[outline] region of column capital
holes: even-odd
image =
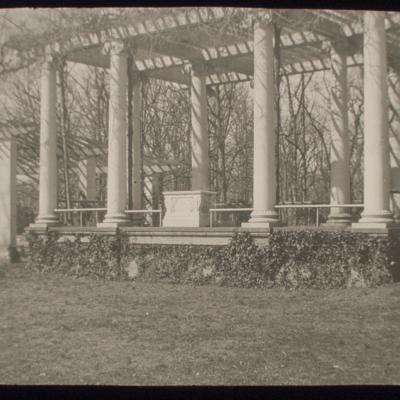
[[[121,40],[112,40],[104,43],[101,52],[104,55],[108,55],[108,54],[111,56],[115,55],[126,56],[132,55],[131,56],[135,54],[137,50],[137,45],[134,43],[129,43],[125,41]]]
[[[364,33],[368,30],[377,28],[383,30],[384,30],[384,13],[380,11],[365,11],[364,15],[364,19],[363,23],[364,27]]]
[[[42,64],[42,68],[48,70],[53,69],[57,69],[58,67],[65,59],[61,54],[59,46],[55,49],[48,45],[48,46],[45,47],[44,56],[44,61]]]
[[[204,61],[195,61],[197,62],[187,63],[189,64],[184,64],[182,68],[182,72],[184,75],[191,76],[195,75],[196,76],[206,76],[210,74],[214,73],[215,69],[213,65],[208,64]]]
[[[195,62],[192,62],[191,65],[191,72],[192,76],[193,74],[197,76],[205,76],[208,74],[208,70],[207,65],[204,61],[199,61]]]
[[[57,69],[60,64],[62,61],[63,60],[59,57],[53,54],[48,53],[45,56],[44,62],[42,64],[42,69],[45,70],[53,70]]]
[[[254,26],[255,27],[263,27],[261,28],[273,27],[273,17],[272,10],[260,10],[253,13],[252,14],[251,19]]]

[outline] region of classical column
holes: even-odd
[[[107,213],[103,222],[96,225],[99,227],[109,227],[114,228],[122,226],[130,225],[129,217],[124,213],[127,205],[127,186],[126,181],[127,177],[126,160],[127,124],[127,55],[122,42],[113,41],[110,45],[110,88],[109,111],[108,152],[108,170],[107,193]]]
[[[283,225],[279,220],[279,216],[275,209],[276,201],[276,187],[275,143],[274,86],[274,72],[273,25],[271,12],[266,12],[263,17],[255,21],[254,30],[254,142],[253,185],[253,210],[249,223],[242,223],[242,227],[269,227]]]
[[[200,190],[209,191],[209,167],[208,144],[207,117],[206,79],[206,68],[204,63],[192,64],[191,77],[191,112],[192,134],[191,138],[192,150],[192,190]]]
[[[10,138],[8,139],[0,139],[0,173],[1,177],[0,194],[0,259],[8,258],[8,246],[16,246],[16,235],[17,231],[16,224],[16,207],[17,203],[16,194],[16,163],[17,159],[16,144],[15,138]]]
[[[332,206],[337,205],[350,203],[350,174],[349,151],[348,120],[348,112],[347,107],[348,99],[347,76],[347,65],[346,61],[347,51],[347,43],[345,38],[341,38],[332,44],[331,49],[331,71],[333,82],[331,91],[331,189],[330,202]],[[331,209],[327,224],[350,224],[353,220],[348,208],[335,207]]]
[[[391,190],[400,191],[400,65],[396,65],[395,68],[390,70],[389,79],[389,98],[391,105],[392,115],[389,133],[390,157],[391,174],[390,178],[391,182],[390,186]],[[400,223],[400,193],[391,193],[390,209],[394,215],[396,223]]]
[[[133,131],[132,138],[132,204],[133,210],[141,210],[141,195],[142,191],[141,174],[141,124],[140,120],[141,102],[140,81],[139,76],[136,76],[133,82],[132,89],[132,129]],[[143,221],[143,216],[140,214],[132,214],[132,219],[135,225],[142,225]]]
[[[53,60],[47,59],[42,67],[41,90],[40,132],[39,173],[39,214],[34,224],[29,225],[34,228],[45,228],[60,224],[58,217],[54,212],[57,207],[58,172],[57,159],[56,105],[56,71]]]
[[[81,191],[85,196],[85,200],[91,201],[96,200],[96,157],[87,157],[89,158],[79,161],[79,187]]]
[[[389,206],[390,184],[389,143],[388,124],[388,103],[386,44],[383,13],[374,11],[366,11],[364,17],[364,202],[365,206],[360,221],[352,226],[356,228],[387,228],[394,220]]]

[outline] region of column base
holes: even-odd
[[[117,214],[107,214],[104,219],[103,222],[97,224],[96,226],[100,228],[115,228],[127,226],[131,226],[133,225],[128,216],[124,213],[119,213]]]
[[[144,217],[140,214],[133,213],[131,219],[133,227],[134,226],[143,226],[144,222]]]
[[[127,222],[117,222],[119,223],[107,222],[97,223],[96,227],[99,228],[115,228],[133,226],[133,224],[129,221]]]
[[[163,221],[163,227],[210,227],[210,213],[209,209],[212,208],[215,203],[216,192],[197,190],[193,191],[182,191],[164,192],[163,194],[165,202],[166,212]]]
[[[351,214],[345,213],[331,213],[328,217],[328,219],[326,223],[321,224],[321,226],[337,226],[350,225],[354,222],[354,218]]]
[[[251,228],[263,228],[280,227],[286,225],[279,220],[279,215],[275,210],[269,211],[258,211],[256,210],[252,212],[250,220],[241,224],[242,227]]]
[[[360,222],[356,223],[353,223],[351,224],[351,228],[360,229],[385,229],[398,226],[399,225],[394,222],[382,223],[377,222],[373,223],[372,222],[368,223],[364,222]]]
[[[36,218],[35,222],[30,224],[29,226],[30,228],[39,229],[46,229],[49,227],[59,227],[63,226],[63,224],[56,215],[52,214],[48,214],[50,215],[40,215]]]
[[[282,221],[264,222],[254,222],[248,221],[250,222],[243,222],[241,225],[241,227],[246,228],[265,228],[280,227],[285,226],[285,223],[281,222]]]
[[[363,229],[363,228],[368,229],[372,229],[374,228],[379,229],[383,229],[395,226],[396,225],[395,221],[391,212],[386,210],[374,212],[368,211],[364,211],[361,215],[361,219],[356,223],[352,223],[352,228]]]

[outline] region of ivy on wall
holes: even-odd
[[[118,230],[115,236],[108,236],[93,234],[83,242],[83,234],[75,235],[72,240],[61,237],[57,232],[49,231],[43,237],[31,232],[28,237],[31,249],[31,258],[26,267],[39,271],[60,273],[71,276],[110,280],[127,280],[131,279],[154,282],[185,283],[201,285],[207,284],[251,288],[268,288],[273,287],[326,289],[324,288],[343,288],[357,284],[365,286],[377,286],[389,283],[399,279],[400,265],[400,237],[376,236],[359,233],[313,231],[309,230],[292,232],[274,231],[268,236],[267,246],[258,246],[248,232],[241,233],[235,232],[228,246],[198,246],[130,244],[126,234]],[[129,267],[133,262],[137,268],[137,274],[133,279],[128,273]]]

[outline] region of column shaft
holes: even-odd
[[[133,138],[132,142],[133,154],[133,171],[132,175],[133,183],[133,209],[140,209],[141,207],[141,162],[141,135],[140,108],[141,104],[140,81],[138,78],[133,85],[133,92],[132,96],[133,108],[132,118],[133,126]]]
[[[17,158],[16,145],[16,141],[13,137],[9,139],[0,139],[0,173],[1,177],[0,194],[0,258],[8,258],[8,246],[16,246],[17,223],[16,218],[17,199],[16,198],[16,164]]]
[[[58,177],[57,154],[56,110],[56,71],[53,63],[46,61],[42,68],[41,89],[40,135],[40,150],[39,155],[40,159],[39,166],[39,214],[36,219],[35,224],[31,224],[32,227],[45,227],[59,223],[59,218],[53,213],[57,206]]]
[[[192,68],[191,85],[191,112],[192,134],[191,140],[192,148],[192,190],[209,190],[209,167],[208,144],[207,117],[206,79],[205,74],[196,74]]]
[[[391,190],[400,190],[400,69],[396,69],[396,71],[392,70],[390,72],[389,98],[393,114],[389,131],[390,158],[391,174]],[[395,218],[396,222],[400,222],[400,193],[392,193],[391,196],[390,208]]]
[[[354,227],[363,227],[375,226],[384,227],[389,223],[393,222],[393,216],[389,209],[390,174],[389,155],[388,116],[388,104],[387,69],[386,46],[383,13],[374,11],[366,11],[364,18],[364,202],[365,206],[360,221]]]
[[[79,186],[81,191],[85,196],[85,200],[96,200],[96,160],[93,156],[79,162]]]
[[[348,118],[347,104],[348,100],[346,51],[346,44],[344,38],[337,43],[333,44],[331,48],[331,69],[333,84],[331,91],[331,191],[330,201],[331,205],[350,204],[350,174],[349,151]],[[351,215],[346,208],[331,208],[328,224],[347,224],[351,223],[352,219]]]
[[[140,79],[138,75],[132,76],[131,95],[131,105],[130,103],[131,111],[132,135],[131,148],[128,147],[128,151],[132,151],[132,160],[130,177],[132,186],[132,210],[141,210],[142,187],[141,174],[141,124],[140,120],[141,104]],[[135,226],[142,226],[145,218],[144,214],[134,213],[131,216],[132,221]]]
[[[108,153],[107,209],[107,213],[103,222],[97,226],[119,227],[117,226],[129,225],[129,218],[125,213],[127,202],[127,186],[126,182],[127,174],[126,158],[127,126],[127,56],[123,50],[123,45],[119,43],[111,43],[110,68],[110,89],[109,112]]]
[[[274,87],[274,69],[273,28],[272,22],[264,26],[256,21],[254,29],[254,141],[253,188],[253,211],[249,222],[241,225],[245,227],[267,227],[280,224],[278,214],[275,209],[276,201],[276,186],[275,142]]]

